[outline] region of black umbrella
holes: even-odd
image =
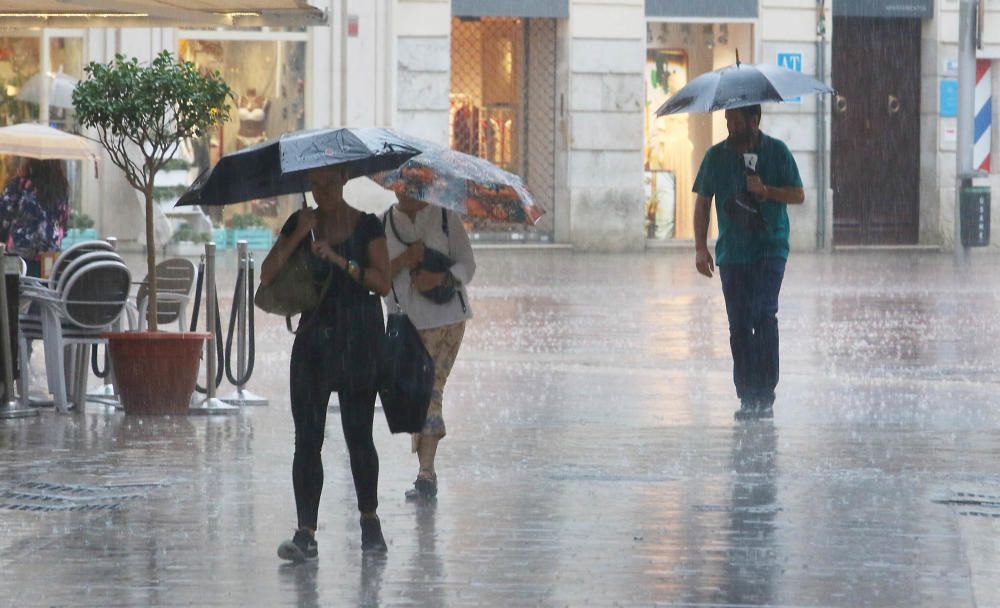
[[[787,101],[803,95],[833,93],[832,88],[810,76],[777,66],[764,64],[756,65],[741,64],[738,60],[735,65],[701,75],[688,83],[663,104],[657,111],[657,116],[679,113],[698,112],[708,112],[754,105],[762,103]]]
[[[350,179],[395,168],[419,152],[390,129],[378,128],[327,128],[286,133],[277,138],[223,156],[215,166],[203,172],[180,198],[175,206],[198,205],[222,205],[286,194],[302,193],[309,190],[308,171],[319,167],[336,166],[347,168]]]

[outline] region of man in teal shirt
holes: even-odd
[[[692,190],[697,194],[694,218],[697,271],[712,278],[715,263],[706,246],[711,204],[715,198],[719,227],[716,254],[730,328],[730,342],[734,365],[734,383],[741,403],[736,419],[772,416],[778,377],[779,360],[777,315],[779,294],[789,250],[789,225],[787,206],[805,201],[801,180],[794,158],[784,143],[760,132],[761,107],[757,105],[725,111],[729,137],[706,152]]]

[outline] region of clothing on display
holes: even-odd
[[[239,121],[239,130],[236,137],[237,149],[241,149],[265,141],[267,138],[265,122],[270,101],[263,95],[258,95],[256,88],[250,88],[245,95],[241,96],[237,101]]]
[[[452,149],[485,159],[510,171],[516,162],[515,111],[509,104],[495,104],[482,107],[475,104],[469,96],[460,94],[452,94],[450,106],[451,134],[451,145]]]

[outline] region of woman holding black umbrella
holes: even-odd
[[[383,327],[383,315],[378,295],[386,295],[390,290],[389,258],[382,224],[376,216],[356,211],[343,200],[343,187],[349,175],[344,168],[328,167],[309,171],[309,183],[318,208],[297,210],[286,222],[277,241],[261,266],[261,285],[269,285],[301,247],[311,252],[310,264],[315,278],[329,284],[317,309],[302,317],[292,350],[290,366],[291,409],[295,426],[295,453],[293,461],[293,484],[299,525],[292,539],[281,543],[277,553],[283,560],[302,561],[317,557],[316,528],[323,481],[322,449],[329,396],[334,389],[338,392],[342,424],[361,516],[362,550],[383,552],[387,549],[376,512],[379,460],[372,438],[376,384],[376,354]]]

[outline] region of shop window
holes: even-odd
[[[37,103],[19,100],[17,96],[27,82],[41,71],[40,35],[26,35],[20,36],[0,37],[0,126],[39,121],[41,109]],[[49,73],[61,72],[77,80],[83,77],[84,49],[82,37],[53,37],[49,39],[50,58]],[[70,204],[73,209],[80,209],[82,194],[81,162],[65,162],[65,168],[70,186]],[[71,108],[59,106],[49,106],[50,126],[68,131],[76,131],[77,126],[74,122]],[[14,173],[20,160],[8,155],[0,157],[0,184],[5,184]]]
[[[480,237],[488,237],[488,233],[515,233],[520,237],[531,234],[546,238],[551,234],[554,196],[556,29],[556,20],[485,17],[481,18],[453,18],[451,44],[450,142],[453,149],[484,158],[505,169],[522,177],[537,202],[547,212],[536,226],[526,227],[497,220],[470,220],[470,229]]]
[[[179,56],[206,71],[218,71],[235,93],[229,121],[198,140],[186,142],[181,151],[182,161],[189,165],[189,181],[217,162],[221,156],[278,136],[282,133],[303,129],[305,122],[305,41],[247,40],[180,40]],[[231,221],[234,215],[251,213],[275,230],[300,203],[300,197],[283,196],[240,204],[206,209],[218,226]]]

